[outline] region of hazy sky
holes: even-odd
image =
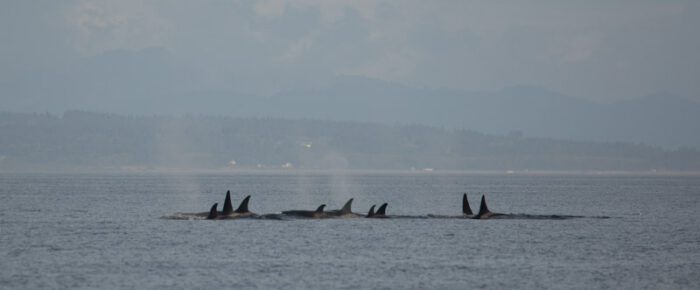
[[[357,75],[396,82],[416,87],[454,88],[472,91],[495,90],[519,84],[540,86],[572,96],[606,102],[664,92],[700,101],[700,1],[327,1],[315,0],[293,1],[139,1],[2,1],[0,8],[0,100],[31,94],[39,102],[55,93],[72,90],[60,80],[92,74],[94,70],[75,69],[85,62],[99,63],[100,58],[120,53],[137,53],[160,68],[145,76],[144,86],[158,82],[157,75],[167,70],[181,72],[181,80],[194,89],[228,90],[254,94],[271,94],[278,91],[322,86],[336,75]],[[105,67],[105,78],[115,79]],[[98,77],[88,82],[100,82]]]

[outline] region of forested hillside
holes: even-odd
[[[694,147],[670,150],[638,144],[586,142],[530,138],[516,131],[506,136],[489,135],[467,130],[452,130],[416,125],[388,125],[365,123],[306,120],[239,118],[200,116],[169,117],[165,116],[127,116],[71,111],[62,116],[36,114],[0,113],[0,171],[110,169],[133,166],[146,167],[168,167],[202,169],[239,168],[370,169],[418,169],[431,168],[438,170],[700,170],[700,151]]]

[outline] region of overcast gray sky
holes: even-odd
[[[183,81],[198,89],[229,90],[253,94],[272,94],[278,91],[322,86],[335,75],[357,75],[400,83],[415,87],[454,88],[470,91],[496,90],[519,84],[541,86],[564,94],[596,101],[609,102],[664,92],[700,101],[700,1],[329,1],[315,0],[293,1],[139,1],[3,1],[0,6],[0,58],[1,100],[32,94],[39,103],[54,92],[71,89],[60,86],[61,79],[77,72],[66,68],[116,51],[149,52],[169,69],[183,72]]]

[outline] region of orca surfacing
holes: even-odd
[[[307,210],[295,210],[283,211],[282,213],[283,215],[299,217],[312,218],[326,218],[330,216],[325,213],[324,212],[325,204],[321,204],[317,209],[313,211]]]
[[[494,217],[504,216],[504,214],[498,213],[494,213],[489,210],[485,200],[485,196],[483,195],[482,195],[480,207],[479,212],[476,216],[473,217],[473,219],[486,219]]]
[[[227,191],[223,209],[221,213],[216,210],[218,203],[214,204],[206,218],[207,219],[225,219],[247,217],[257,217],[257,214],[251,212],[248,208],[249,201],[251,196],[250,195],[246,196],[237,209],[233,210],[230,194],[230,191]]]
[[[469,204],[467,196],[467,192],[463,194],[462,207],[462,212],[463,216],[472,216],[473,214],[473,213]]]
[[[230,195],[230,191],[228,191],[226,196],[225,203],[222,215],[227,216],[237,216],[256,215],[250,211],[248,207],[249,201],[251,197],[250,195],[246,196],[235,211],[232,208],[231,200]]]
[[[369,211],[366,217],[367,218],[388,218],[388,216],[386,214],[387,203],[383,203],[375,213],[374,211],[375,205],[372,206]]]
[[[350,198],[341,209],[337,210],[332,210],[325,213],[329,216],[343,218],[355,218],[362,217],[362,215],[352,212],[351,208],[354,198]]]
[[[289,210],[278,213],[267,214],[261,215],[251,212],[249,208],[250,195],[246,196],[241,202],[239,206],[234,211],[231,200],[230,191],[227,192],[222,211],[217,211],[218,203],[214,203],[208,212],[196,213],[177,213],[161,217],[167,219],[200,219],[217,220],[243,218],[276,219],[285,219],[285,217],[310,218],[354,218],[358,217],[375,218],[448,218],[465,219],[465,218],[482,220],[483,219],[531,219],[554,220],[576,218],[583,218],[586,216],[558,215],[544,215],[501,213],[491,212],[486,204],[485,195],[482,195],[480,206],[478,213],[475,216],[469,204],[467,193],[464,193],[462,199],[462,215],[438,215],[428,214],[427,216],[411,215],[406,215],[390,216],[386,215],[386,209],[388,204],[384,203],[375,211],[376,205],[372,205],[367,214],[364,215],[352,212],[351,208],[354,198],[349,199],[341,209],[328,211],[324,211],[326,205],[322,204],[315,210]],[[610,218],[600,216],[594,218]]]
[[[472,217],[472,219],[527,219],[550,220],[556,220],[578,218],[584,218],[584,216],[562,215],[544,215],[522,214],[515,214],[495,213],[490,211],[486,203],[484,194],[482,197],[479,212],[476,216]],[[599,218],[608,218],[606,217],[596,217]]]

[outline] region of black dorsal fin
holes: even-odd
[[[315,211],[315,213],[323,213],[324,211],[324,207],[327,205],[323,204],[319,206]]]
[[[245,213],[249,212],[248,205],[250,197],[250,195],[246,196],[239,206],[235,211],[237,213]]]
[[[473,215],[473,213],[470,207],[467,196],[467,193],[464,193],[463,198],[463,204],[462,208],[463,214],[468,215]]]
[[[381,205],[376,212],[376,215],[386,215],[386,208],[388,204],[386,203],[385,203]]]
[[[367,216],[365,217],[373,217],[375,214],[375,206],[377,205],[372,205],[368,212]]]
[[[209,215],[208,214],[207,219],[215,219],[218,215],[217,209],[218,203],[216,203],[211,207]]]
[[[225,201],[223,208],[223,214],[225,215],[229,215],[233,213],[233,209],[231,201],[230,192],[231,191],[227,191]]]
[[[341,213],[345,214],[347,213],[351,213],[351,207],[353,200],[353,198],[350,198],[345,204],[341,210]]]
[[[481,216],[490,212],[488,208],[485,200],[485,196],[483,194],[482,197],[479,211],[478,216]]]

